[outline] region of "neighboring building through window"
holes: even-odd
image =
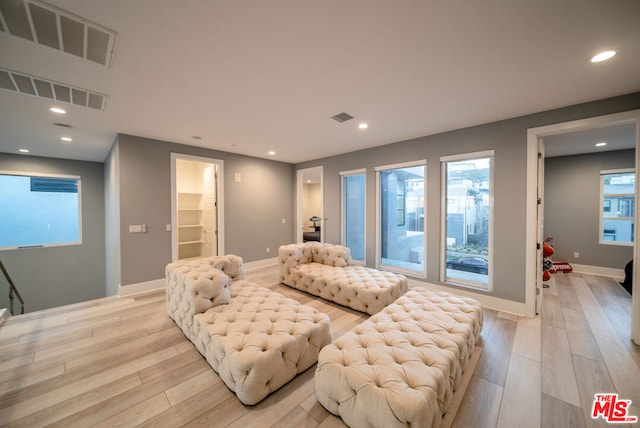
[[[443,282],[479,288],[486,290],[491,289],[491,276],[493,189],[493,175],[492,171],[493,151],[477,153],[441,158],[443,191],[443,213],[442,217],[444,234],[442,244],[443,252],[441,274]]]
[[[602,244],[615,245],[633,245],[635,205],[635,173],[633,169],[621,169],[617,170],[609,170],[601,171],[600,176],[600,235],[599,242]]]
[[[342,190],[342,242],[344,246],[350,248],[351,256],[354,261],[365,264],[365,215],[366,175],[365,170],[355,170],[351,171],[341,172]]]
[[[73,176],[47,175],[14,172],[0,172],[0,237],[0,249],[7,249],[27,247],[81,244],[81,217],[80,212],[81,202],[81,177]]]
[[[425,238],[424,234],[425,226],[425,181],[426,160],[402,164],[377,167],[377,208],[379,220],[377,243],[377,266],[384,268],[422,277],[426,277],[425,258]]]

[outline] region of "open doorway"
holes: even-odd
[[[297,171],[297,176],[296,239],[297,243],[312,241],[324,242],[324,226],[325,220],[323,212],[323,166],[302,169]]]
[[[553,149],[553,142],[570,134],[575,134],[619,126],[626,126],[635,131],[629,148],[635,148],[635,156],[633,163],[637,172],[639,161],[638,151],[639,143],[640,110],[621,113],[551,125],[528,130],[528,136],[527,157],[528,161],[527,176],[527,255],[526,276],[527,280],[526,291],[526,315],[530,317],[534,316],[536,312],[537,294],[540,284],[539,250],[541,246],[540,224],[541,220],[538,209],[540,201],[538,191],[542,173],[538,167],[539,150],[540,142],[544,140],[544,151],[548,156]],[[635,291],[632,296],[632,315],[631,338],[635,343],[640,343],[640,296]],[[636,260],[640,251],[639,246],[635,244],[638,240],[634,238],[633,250],[632,254]],[[637,289],[638,268],[634,265],[633,288]],[[636,185],[634,200],[638,200],[639,189]],[[638,221],[637,209],[634,215],[634,223]]]
[[[223,228],[223,220],[221,206],[222,190],[222,161],[213,159],[172,153],[171,158],[172,195],[171,199],[172,209],[172,261],[203,257],[210,257],[225,253],[222,247],[223,240],[221,232]]]

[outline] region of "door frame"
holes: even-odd
[[[297,243],[303,243],[303,233],[305,222],[303,217],[304,213],[304,182],[311,176],[315,177],[319,176],[320,190],[320,219],[321,217],[320,239],[321,243],[325,241],[325,228],[324,205],[323,174],[323,166],[318,166],[307,168],[296,170],[296,221],[295,238]]]
[[[178,261],[178,237],[177,214],[177,199],[176,166],[178,160],[184,160],[203,163],[216,164],[216,212],[217,224],[216,228],[217,242],[217,255],[225,255],[224,244],[224,170],[223,168],[224,164],[222,160],[211,158],[172,152],[170,164],[171,188],[171,249],[172,261]]]
[[[525,316],[530,317],[535,317],[537,270],[537,197],[538,175],[537,159],[539,140],[551,135],[559,134],[619,123],[636,123],[636,151],[635,168],[637,174],[640,163],[640,110],[633,110],[624,112],[594,117],[527,129],[527,175],[526,198],[526,242],[525,255],[526,259],[525,270]],[[631,340],[640,345],[640,290],[637,285],[640,272],[640,263],[634,263],[633,279]],[[637,227],[635,229],[633,256],[635,260],[640,260],[640,245],[637,245],[638,239]],[[640,186],[636,186],[636,201],[640,200]],[[634,221],[637,225],[640,217],[636,208]]]

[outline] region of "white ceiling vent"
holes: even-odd
[[[116,32],[107,28],[38,0],[0,0],[0,31],[50,47],[106,66],[110,66],[115,42]]]
[[[106,95],[85,89],[74,87],[42,78],[36,77],[21,73],[0,68],[0,89],[4,89],[53,100],[64,103],[86,107],[98,110],[104,110],[106,99]]]
[[[344,112],[333,116],[331,116],[331,118],[337,121],[342,123],[343,122],[353,119],[354,117]]]

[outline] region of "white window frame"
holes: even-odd
[[[364,228],[365,232],[363,237],[364,253],[364,260],[359,260],[353,259],[353,263],[364,265],[366,264],[366,242],[367,244],[366,233],[367,220],[366,209],[366,178],[367,180],[366,167],[361,169],[358,169],[339,172],[341,183],[341,244],[345,247],[347,242],[346,235],[346,207],[344,203],[345,193],[345,177],[360,175],[364,175],[365,185],[365,189],[363,202],[364,206]]]
[[[441,171],[441,236],[440,240],[441,244],[440,265],[440,281],[444,283],[464,288],[468,288],[479,291],[490,292],[493,290],[493,277],[494,267],[493,258],[494,245],[493,241],[494,237],[494,206],[495,180],[494,176],[495,166],[495,150],[483,151],[440,157]],[[489,270],[487,278],[487,284],[471,281],[467,281],[456,278],[448,278],[446,272],[447,250],[447,178],[446,163],[477,159],[491,157],[490,163],[489,180],[489,213],[488,260]]]
[[[604,233],[604,219],[614,221],[620,220],[629,221],[634,221],[634,230],[635,228],[635,216],[622,218],[604,218],[604,177],[607,175],[636,173],[634,168],[621,168],[623,169],[603,170],[600,171],[600,182],[599,205],[599,226],[598,231],[599,235],[598,238],[599,244],[605,245],[633,247],[634,243],[633,241],[611,241],[603,239]],[[608,195],[611,196],[633,196],[635,205],[635,192],[630,194],[614,195]],[[635,186],[637,187],[637,175],[636,178],[636,182]],[[634,205],[634,216],[636,207]]]
[[[427,170],[427,162],[425,158],[420,160],[377,166],[374,169],[376,173],[376,221],[375,244],[375,268],[401,273],[408,276],[420,278],[426,278],[427,274],[426,262],[427,258],[427,238],[426,234],[427,214],[426,208]],[[425,210],[423,230],[424,230],[423,257],[423,268],[422,272],[400,268],[393,266],[383,265],[381,262],[381,217],[380,213],[381,205],[380,195],[381,183],[381,172],[394,169],[414,167],[417,166],[424,166],[424,198]]]
[[[78,240],[73,242],[38,243],[33,243],[25,245],[13,245],[0,247],[0,251],[31,248],[42,248],[80,245],[83,243],[82,230],[82,183],[81,176],[49,173],[45,173],[25,171],[14,171],[0,170],[0,175],[7,175],[27,177],[57,178],[77,180],[78,186],[77,190],[78,204]]]

